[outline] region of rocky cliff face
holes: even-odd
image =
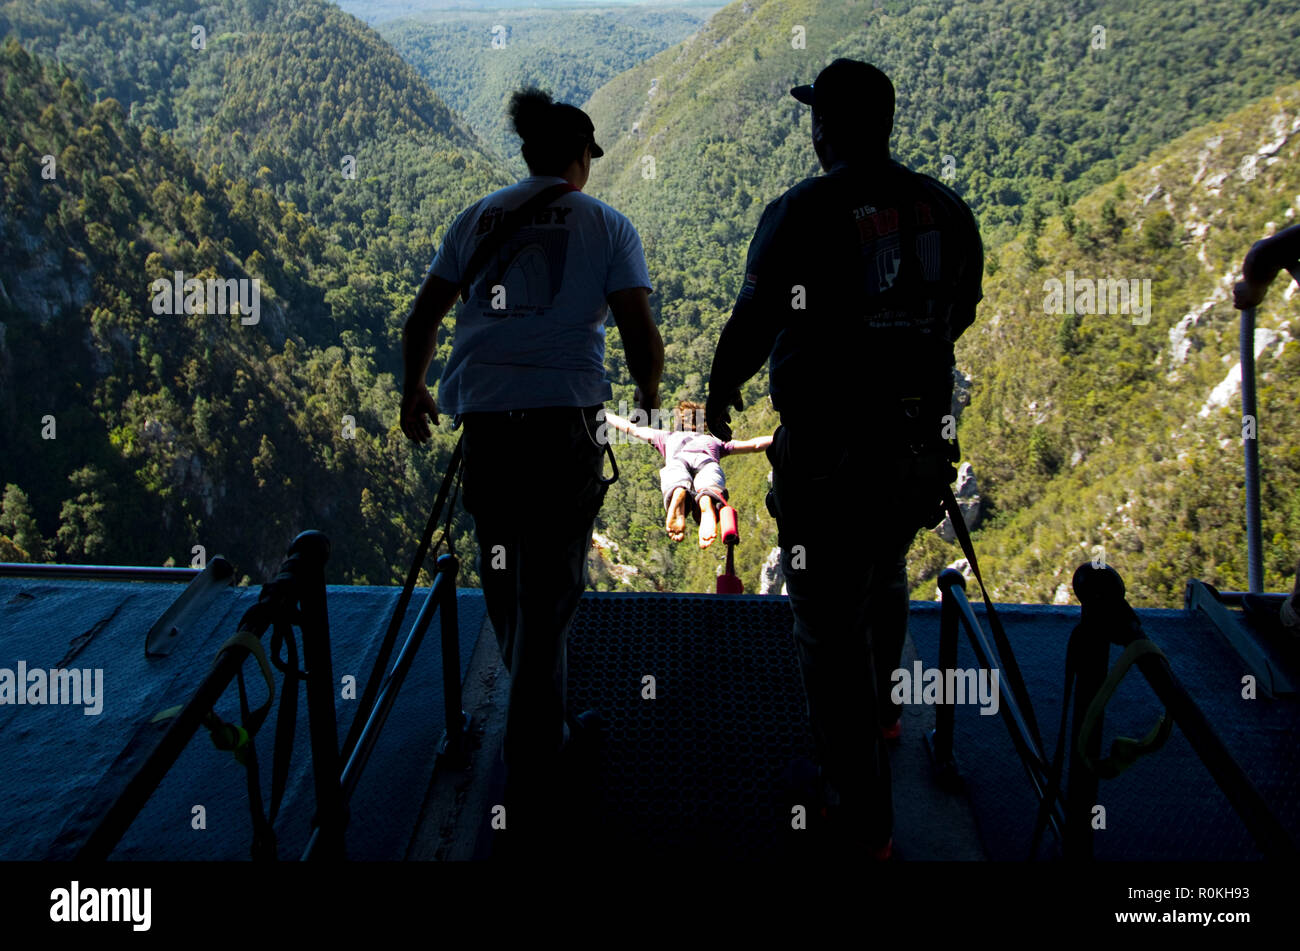
[[[973,530],[979,525],[982,508],[982,504],[972,466],[969,462],[963,462],[958,470],[958,476],[954,494],[968,530]],[[950,517],[945,515],[943,522],[931,530],[946,542],[956,543],[957,536]]]
[[[758,593],[763,595],[772,594],[784,595],[788,593],[784,575],[781,565],[781,549],[777,547],[771,549],[761,567]]]
[[[978,478],[961,509],[982,528],[974,542],[997,599],[1062,604],[1072,571],[1099,548],[1124,576],[1135,605],[1176,606],[1187,577],[1200,577],[1224,588],[1244,588],[1240,315],[1232,306],[1232,291],[1250,244],[1298,221],[1300,185],[1292,159],[1300,142],[1300,87],[1292,85],[1186,136],[996,250],[997,264],[987,276],[979,320],[956,345],[959,365],[970,370],[972,398],[961,414],[960,445]],[[1272,589],[1283,585],[1300,544],[1300,512],[1290,500],[1300,475],[1296,336],[1300,301],[1293,281],[1282,271],[1257,315],[1253,341],[1259,397],[1258,436],[1264,482],[1264,528]],[[1146,287],[1141,314],[1090,298],[1064,314],[1046,306],[1048,287],[1077,277]],[[952,557],[949,523],[921,540],[912,559],[914,591],[931,591],[930,581]]]

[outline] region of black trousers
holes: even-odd
[[[586,565],[595,518],[604,495],[601,473],[603,446],[596,441],[599,405],[463,415],[464,435],[463,497],[466,509],[473,517],[480,550],[480,575],[488,614],[511,679],[503,754],[508,769],[508,784],[525,800],[533,798],[527,790],[551,787],[566,736],[566,637],[586,582]]]
[[[772,513],[777,520],[783,567],[794,618],[794,634],[813,735],[830,805],[838,805],[846,827],[869,847],[883,846],[892,834],[893,815],[889,758],[879,729],[897,720],[902,708],[889,700],[892,673],[899,665],[908,625],[907,552],[920,526],[936,524],[937,491],[952,465],[938,455],[859,448],[829,433],[781,425],[767,454],[773,466]]]

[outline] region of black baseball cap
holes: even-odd
[[[557,134],[569,133],[584,142],[590,144],[592,158],[599,158],[605,153],[596,143],[594,136],[594,125],[588,115],[581,109],[566,103],[553,103],[551,117],[555,124]]]
[[[855,121],[865,125],[892,129],[895,100],[894,85],[883,72],[869,63],[839,57],[820,72],[814,83],[795,87],[790,90],[791,95],[799,101],[811,106],[818,115],[832,122]]]

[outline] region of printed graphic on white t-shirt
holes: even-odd
[[[613,395],[604,370],[604,323],[608,313],[607,296],[621,289],[651,286],[639,236],[627,218],[603,202],[577,191],[561,194],[503,242],[471,285],[469,300],[458,307],[452,354],[442,376],[438,396],[440,408],[449,414],[547,406],[588,406],[603,402]],[[536,175],[485,197],[462,213],[447,232],[431,268],[434,274],[459,285],[464,267],[482,240],[514,209],[563,178]]]

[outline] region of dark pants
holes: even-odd
[[[474,519],[480,550],[480,575],[488,614],[511,679],[503,753],[508,773],[507,798],[525,802],[536,799],[534,791],[554,789],[559,755],[566,741],[566,636],[586,582],[586,565],[595,518],[604,494],[601,482],[602,446],[596,442],[598,407],[575,407],[464,415],[464,505]]]
[[[879,728],[897,720],[902,708],[889,701],[892,674],[899,666],[908,620],[906,554],[919,527],[936,524],[937,490],[952,466],[938,456],[848,447],[843,438],[784,425],[778,429],[767,455],[773,466],[772,508],[777,520],[783,567],[794,618],[794,634],[816,749],[830,805],[838,805],[845,827],[871,847],[883,846],[892,834],[893,816],[889,759]]]

